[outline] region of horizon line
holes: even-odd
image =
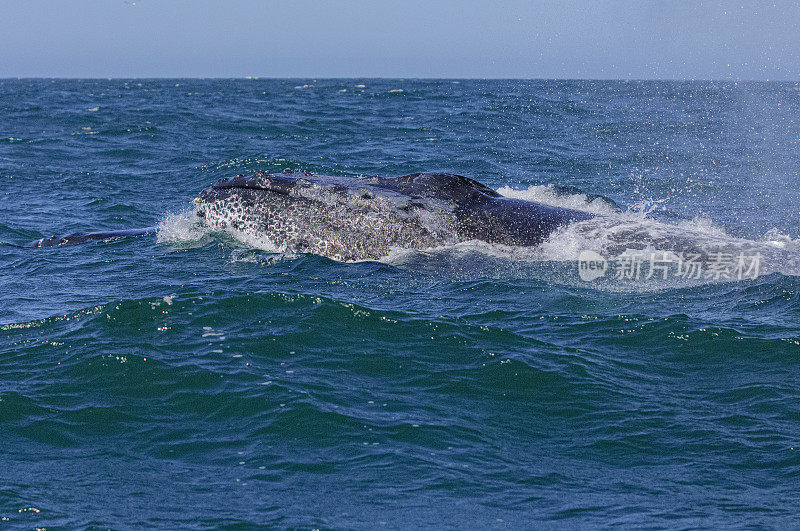
[[[800,79],[708,78],[612,78],[590,77],[479,77],[436,77],[414,76],[268,76],[247,75],[243,76],[88,76],[0,76],[0,81],[19,80],[127,80],[240,80],[244,81],[271,80],[383,80],[442,81],[603,81],[636,82],[652,81],[657,82],[693,82],[760,83],[800,83]]]

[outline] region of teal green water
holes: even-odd
[[[796,487],[800,474],[800,306],[798,281],[800,93],[796,84],[536,81],[306,80],[0,80],[0,502],[2,523],[22,527],[196,528],[250,526],[355,528],[577,526],[719,527],[799,525]],[[276,171],[286,168],[344,175],[450,171],[535,198],[548,196],[546,185],[570,185],[615,199],[638,229],[626,244],[668,233],[693,242],[706,237],[773,251],[760,277],[738,281],[588,283],[578,279],[574,250],[606,245],[606,234],[568,232],[531,251],[475,245],[401,253],[379,262],[340,263],[315,255],[285,255],[199,226],[190,211],[192,198],[218,178],[255,170]],[[126,229],[160,225],[161,235],[45,249],[19,247],[36,238],[82,230]]]

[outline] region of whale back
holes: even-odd
[[[394,190],[407,194],[456,202],[473,201],[481,197],[493,198],[500,197],[500,194],[491,188],[467,177],[449,173],[440,173],[426,172],[381,179],[381,181],[394,183]]]

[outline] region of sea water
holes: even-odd
[[[798,526],[800,468],[800,316],[798,244],[800,233],[800,87],[795,83],[312,79],[188,80],[21,80],[0,80],[0,516],[2,523],[25,527],[201,528],[243,525],[355,528],[642,525],[658,527]],[[381,261],[343,263],[312,255],[281,253],[264,240],[210,231],[195,217],[191,200],[214,180],[241,173],[288,169],[340,175],[396,175],[424,171],[452,172],[476,179],[508,196],[595,212],[599,220],[559,231],[536,249],[513,248],[474,242],[433,249],[395,249]],[[159,235],[40,249],[23,244],[55,234],[158,226]]]

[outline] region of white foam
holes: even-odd
[[[787,235],[782,233],[779,229],[773,228],[763,235],[762,240],[765,244],[781,249],[796,252],[800,251],[800,238],[794,239]]]
[[[506,197],[524,200],[552,206],[572,209],[597,214],[611,214],[616,213],[616,209],[604,199],[600,198],[594,198],[591,202],[586,194],[558,194],[552,185],[539,185],[531,186],[524,190],[514,189],[507,185],[498,189],[497,192]]]
[[[542,261],[540,249],[533,247],[510,246],[478,240],[470,240],[447,245],[420,249],[392,248],[389,254],[378,261],[392,265],[402,265],[420,257],[429,256],[446,255],[456,257],[462,257],[474,253],[478,253],[489,258],[522,262]]]
[[[674,253],[690,250],[708,250],[722,248],[738,249],[745,248],[756,250],[757,242],[732,237],[726,234],[723,228],[713,224],[707,217],[702,216],[675,224],[663,222],[628,211],[615,215],[599,216],[595,218],[565,226],[551,234],[540,246],[543,259],[560,261],[577,260],[580,253],[585,250],[594,251],[610,259],[633,253],[670,252]]]
[[[235,229],[227,228],[224,232],[244,244],[253,248],[258,249],[272,253],[282,253],[286,250],[280,248],[272,241],[268,238],[263,236],[256,236],[247,232],[241,231]]]
[[[230,259],[231,263],[246,263],[264,265],[269,265],[288,260],[296,259],[298,255],[290,253],[276,253],[272,251],[264,252],[259,249],[249,248],[239,248],[232,251]]]
[[[195,210],[185,210],[178,213],[169,213],[165,217],[157,226],[157,243],[163,243],[182,244],[199,242],[208,236],[210,230],[197,216]]]

